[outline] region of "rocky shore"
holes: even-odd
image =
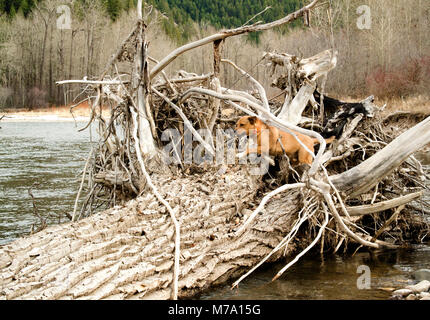
[[[413,276],[415,284],[406,286],[406,287],[393,291],[391,299],[396,300],[430,300],[430,269],[421,269],[414,272]]]

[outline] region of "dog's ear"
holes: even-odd
[[[254,116],[250,116],[248,119],[249,123],[252,125],[254,125],[257,119],[258,118]]]

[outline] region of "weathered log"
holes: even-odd
[[[0,248],[0,299],[101,299],[105,298],[128,299],[166,299],[171,297],[171,291],[174,244],[174,227],[164,208],[151,192],[144,196],[130,202],[125,207],[117,207],[77,222],[50,227],[37,234],[19,240]],[[282,195],[267,205],[265,214],[256,218],[250,231],[236,238],[229,238],[237,221],[231,218],[238,212],[246,213],[248,206],[252,203],[258,186],[256,180],[242,170],[233,172],[229,171],[223,177],[212,174],[176,178],[157,176],[154,180],[168,202],[177,210],[181,228],[181,270],[179,278],[179,297],[187,297],[217,283],[222,283],[231,277],[239,275],[271,251],[288,231],[297,215],[297,209],[300,202],[297,192],[292,192],[287,199]],[[273,259],[280,258],[278,253]]]
[[[154,156],[157,152],[156,147],[150,124],[150,119],[152,119],[152,114],[149,109],[148,94],[150,84],[149,81],[149,73],[147,61],[147,54],[148,42],[146,42],[144,31],[146,27],[143,23],[137,31],[138,32],[137,39],[137,44],[135,60],[135,67],[132,82],[135,89],[137,86],[137,101],[136,103],[139,115],[138,122],[139,127],[138,129],[140,140],[140,146],[145,155]],[[142,0],[138,0],[138,18],[142,20]]]
[[[98,85],[118,85],[128,83],[128,81],[114,80],[89,80],[83,79],[81,80],[71,80],[57,81],[56,83],[57,85],[72,84],[79,84]]]
[[[311,96],[315,89],[316,84],[309,82],[302,86],[295,97],[289,105],[284,104],[284,106],[280,113],[278,117],[289,123],[296,125],[301,121],[302,117],[302,113],[308,103]]]
[[[139,185],[138,181],[130,181],[130,177],[123,172],[119,171],[120,172],[110,171],[100,172],[95,175],[94,180],[97,183],[104,184],[111,187],[123,188],[132,194],[137,194],[136,191]]]
[[[337,51],[330,50],[326,50],[306,59],[300,59],[294,55],[271,53],[264,53],[263,57],[267,59],[271,62],[273,72],[278,64],[286,69],[285,74],[273,82],[272,85],[282,90],[287,90],[287,95],[282,108],[278,116],[280,119],[294,125],[296,125],[301,122],[303,112],[313,96],[316,86],[316,80],[321,77],[327,75],[327,73],[335,67],[337,63]],[[295,86],[301,85],[300,90]]]
[[[233,278],[264,261],[274,261],[284,254],[290,254],[295,248],[293,242],[279,251],[273,250],[290,242],[290,232],[294,237],[303,221],[310,223],[311,237],[298,239],[297,243],[309,246],[290,263],[287,268],[316,244],[323,235],[329,222],[335,223],[346,236],[361,245],[376,248],[390,245],[374,239],[368,234],[359,235],[351,229],[356,228],[337,189],[353,195],[366,191],[397,167],[412,153],[430,140],[428,119],[405,138],[399,138],[361,165],[342,174],[329,178],[322,162],[326,144],[320,134],[296,126],[307,103],[312,96],[316,78],[327,73],[336,64],[336,54],[322,53],[312,58],[300,60],[293,76],[296,80],[279,118],[271,113],[265,89],[246,72],[233,63],[229,63],[256,84],[259,97],[253,97],[247,93],[224,90],[220,83],[214,83],[212,90],[195,86],[183,92],[175,89],[165,73],[163,87],[174,92],[174,99],[152,87],[154,95],[161,98],[187,122],[181,103],[197,95],[200,100],[202,94],[211,97],[214,114],[207,125],[212,128],[218,112],[220,99],[246,113],[254,115],[254,110],[262,120],[287,132],[295,131],[309,135],[320,141],[320,146],[311,168],[302,178],[302,182],[294,185],[285,185],[267,194],[260,204],[260,179],[249,175],[246,168],[224,166],[222,171],[215,172],[215,168],[204,169],[202,174],[188,176],[186,171],[177,176],[159,173],[155,170],[146,170],[144,157],[156,151],[154,143],[155,128],[150,128],[152,115],[148,100],[152,79],[177,57],[186,51],[212,42],[216,45],[229,36],[273,28],[293,20],[306,12],[319,1],[314,0],[311,4],[284,18],[268,24],[248,26],[222,32],[176,49],[159,62],[149,74],[146,61],[147,56],[142,24],[136,31],[136,53],[130,87],[120,83],[127,95],[121,98],[110,90],[109,84],[98,84],[98,100],[103,95],[116,102],[124,117],[127,138],[126,149],[131,171],[137,176],[129,149],[132,141],[136,158],[147,187],[145,195],[130,202],[123,207],[116,207],[103,213],[99,213],[81,221],[49,228],[39,233],[0,248],[0,299],[101,299],[106,298],[139,299],[188,297],[204,289]],[[116,162],[102,168],[114,168],[114,175],[95,175],[96,183],[116,185],[119,180],[125,187],[132,179],[130,172],[117,174]],[[415,147],[405,147],[400,145],[418,134],[422,135]],[[221,57],[215,53],[214,78],[218,79]],[[108,145],[107,156],[102,149],[101,156],[104,162],[117,154]],[[196,80],[199,76],[180,71],[180,77]],[[103,122],[100,111],[100,123],[103,132],[115,135]],[[334,202],[339,203],[346,218],[341,217]],[[312,225],[319,226],[318,236],[313,237]],[[138,0],[138,9],[140,21],[142,0]],[[300,190],[289,191],[287,197],[285,190],[298,186]],[[320,222],[322,210],[325,214],[324,224]],[[239,106],[233,101],[245,103],[248,107]],[[335,219],[330,221],[327,206]],[[371,170],[376,172],[375,178],[370,180]],[[120,142],[116,136],[115,144],[119,149]],[[288,119],[282,119],[287,109]],[[396,146],[403,148],[399,153]]]
[[[106,298],[127,299],[166,299],[171,297],[173,276],[174,226],[165,209],[149,190],[144,196],[130,202],[125,207],[116,207],[80,221],[47,228],[39,233],[16,241],[0,248],[0,299],[102,299]],[[220,284],[245,272],[268,255],[291,229],[302,205],[299,191],[290,191],[287,196],[280,194],[269,201],[262,215],[257,215],[247,231],[237,236],[233,230],[238,227],[237,213],[244,214],[246,219],[251,207],[260,201],[255,197],[259,186],[258,180],[247,174],[246,170],[230,168],[223,177],[210,172],[196,176],[175,177],[155,175],[153,179],[162,195],[177,212],[181,230],[181,254],[178,297],[189,297],[212,285]],[[410,130],[417,133],[416,127],[421,128],[428,123],[427,119]],[[281,257],[282,251],[272,255],[270,261],[275,261]],[[285,254],[291,254],[295,247],[291,244]]]
[[[367,191],[376,185],[382,179],[398,167],[412,154],[430,143],[430,116],[418,124],[405,132],[394,140],[384,148],[368,159],[360,164],[349,170],[331,177],[332,183],[345,194],[352,196],[358,195]]]

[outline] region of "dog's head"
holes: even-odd
[[[246,135],[244,134],[248,135],[254,130],[258,130],[259,119],[257,117],[253,116],[244,116],[239,119],[236,124],[236,129],[235,127],[236,132],[239,136]]]

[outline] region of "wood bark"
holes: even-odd
[[[121,207],[117,207],[77,222],[50,227],[36,234],[0,248],[0,299],[101,299],[105,298],[126,299],[167,299],[171,297],[174,247],[174,226],[165,209],[151,192]],[[267,205],[265,214],[257,217],[250,231],[236,238],[231,239],[232,229],[236,227],[235,220],[230,218],[238,211],[246,213],[246,208],[254,199],[257,188],[256,181],[242,170],[227,172],[222,178],[210,172],[204,175],[176,178],[152,177],[161,193],[178,213],[178,218],[181,225],[181,267],[179,279],[179,297],[187,297],[218,283],[222,283],[231,277],[239,275],[271,251],[290,228],[300,201],[298,193],[292,193],[286,202],[282,196]],[[276,254],[273,259],[280,258]]]

